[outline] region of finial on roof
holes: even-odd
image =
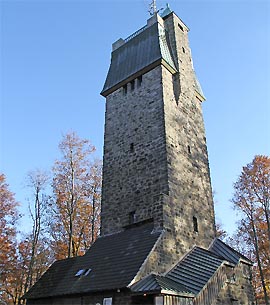
[[[172,11],[170,8],[169,3],[166,3],[166,7],[160,15],[162,18],[163,18],[171,13]]]

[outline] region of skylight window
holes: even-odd
[[[80,269],[75,275],[76,277],[77,275],[77,277],[82,275],[84,273],[84,269]]]
[[[74,275],[77,277],[83,276],[87,276],[91,271],[93,269],[89,268],[86,268],[88,269],[82,269],[78,270],[76,274]]]
[[[87,276],[91,271],[90,267],[89,269],[86,269],[84,275],[85,276]]]

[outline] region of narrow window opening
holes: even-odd
[[[137,86],[140,87],[141,87],[142,83],[142,75],[140,75],[137,79]]]
[[[134,152],[134,143],[131,143],[130,146],[130,152]]]
[[[134,224],[136,221],[136,215],[135,211],[133,211],[129,213],[129,224]]]
[[[123,94],[126,95],[127,93],[127,84],[123,86]]]
[[[130,82],[131,86],[131,90],[133,91],[135,87],[135,80],[133,80]]]
[[[186,48],[182,47],[183,53],[185,53],[185,49]]]
[[[193,226],[194,232],[198,232],[198,221],[196,217],[194,215],[193,218]]]
[[[182,25],[178,23],[178,26],[180,30],[184,32],[184,29]]]
[[[191,148],[188,144],[188,148],[187,146],[188,150],[188,153],[191,154]]]

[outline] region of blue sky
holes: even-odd
[[[24,186],[25,177],[27,172],[36,168],[50,169],[55,159],[59,156],[58,145],[63,134],[71,130],[76,131],[81,137],[90,139],[97,148],[96,156],[102,158],[104,115],[105,99],[99,95],[105,80],[110,61],[111,44],[119,38],[125,38],[146,24],[149,15],[147,11],[150,0],[102,1],[89,0],[81,1],[48,0],[25,1],[1,0],[0,4],[1,12],[1,63],[0,88],[1,92],[0,125],[0,171],[6,174],[10,189],[14,192],[23,212],[27,210],[27,191]],[[242,166],[251,161],[256,154],[270,155],[270,53],[270,8],[268,0],[222,0],[218,1],[190,0],[170,0],[170,6],[176,13],[190,28],[189,36],[195,69],[207,100],[203,106],[208,146],[212,183],[215,194],[217,217],[229,232],[234,231],[235,213],[229,206],[233,191],[232,185],[240,173]],[[158,8],[165,7],[167,1],[157,1]],[[25,221],[21,221],[21,226],[27,228]]]

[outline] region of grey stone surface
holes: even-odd
[[[157,255],[163,263],[162,272],[166,269],[163,258],[168,256],[168,268],[196,244],[203,247],[208,247],[215,236],[213,204],[201,102],[196,95],[196,78],[192,65],[186,26],[182,26],[183,30],[177,25],[181,22],[176,15],[172,14],[165,20],[164,25],[168,33],[174,59],[179,71],[178,75],[173,75],[165,66],[161,65],[143,75],[140,87],[137,78],[133,90],[131,82],[128,84],[126,93],[122,87],[106,97],[106,107],[102,204],[102,223],[101,234],[107,234],[116,232],[129,223],[129,213],[135,211],[137,221],[153,218],[157,229],[165,229],[166,233],[159,247]],[[198,223],[198,232],[194,231],[193,220],[194,216]]]

